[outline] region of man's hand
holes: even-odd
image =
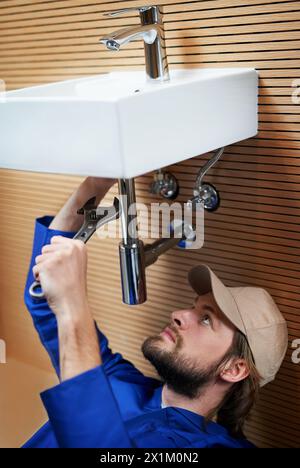
[[[82,241],[70,239],[60,236],[53,236],[51,244],[43,246],[41,255],[36,257],[36,264],[33,268],[33,272],[35,279],[41,282],[41,286],[46,297],[49,305],[58,318],[70,314],[74,320],[77,318],[75,314],[83,314],[87,308],[87,250],[85,245]]]

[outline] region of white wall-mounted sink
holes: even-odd
[[[0,167],[34,171],[83,175],[94,175],[118,178],[131,178],[253,136],[257,133],[257,71],[248,68],[174,70],[170,72],[170,81],[165,83],[147,82],[145,72],[114,72],[93,77],[78,79],[12,91],[0,96]]]

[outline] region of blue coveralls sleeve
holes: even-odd
[[[99,366],[95,368],[60,384],[42,393],[41,397],[48,414],[51,425],[55,434],[56,439],[60,448],[115,448],[134,447],[133,442],[131,441],[120,413],[118,405],[115,399],[103,366]]]
[[[41,341],[49,355],[58,377],[60,377],[59,360],[59,349],[57,323],[56,318],[45,299],[37,301],[30,296],[29,289],[34,279],[32,269],[35,264],[35,257],[40,254],[43,246],[49,244],[53,236],[60,235],[69,238],[73,238],[76,232],[68,232],[50,229],[49,226],[53,219],[50,215],[36,219],[31,260],[25,288],[24,297],[25,304],[31,315],[35,327],[39,335]],[[117,376],[119,372],[122,376],[124,373],[137,374],[142,374],[130,362],[124,359],[121,354],[112,352],[109,346],[107,338],[98,328],[95,324],[99,342],[103,366],[107,375],[112,375]]]

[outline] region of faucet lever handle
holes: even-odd
[[[149,6],[133,7],[116,10],[110,11],[111,12],[106,12],[102,15],[111,17],[118,16],[124,14],[128,12],[138,11],[139,13],[147,10],[153,8],[159,8],[156,6],[151,6],[147,5]]]

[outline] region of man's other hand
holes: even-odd
[[[35,279],[41,282],[41,286],[47,299],[48,303],[52,310],[57,316],[66,315],[71,314],[73,319],[84,313],[87,308],[87,250],[85,245],[82,241],[70,239],[60,236],[54,236],[50,244],[43,247],[41,255],[36,257],[36,264],[33,268],[33,272]]]

